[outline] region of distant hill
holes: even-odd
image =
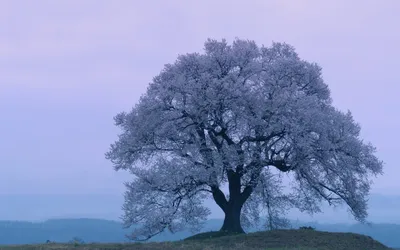
[[[124,235],[130,232],[122,228],[122,226],[119,222],[107,220],[95,219],[56,219],[43,222],[0,221],[0,245],[11,244],[32,244],[43,243],[47,240],[58,242],[67,242],[76,237],[83,239],[86,242],[110,243],[121,242],[128,242]],[[294,229],[300,226],[311,226],[321,231],[336,232],[349,232],[367,235],[380,242],[390,247],[400,247],[400,225],[394,224],[374,224],[370,225],[352,224],[327,224],[296,222],[291,223]],[[155,237],[150,241],[174,241],[183,239],[192,235],[189,231],[173,234],[166,232]],[[222,224],[222,220],[218,219],[208,220],[202,232],[219,230]],[[251,232],[257,231],[257,229],[252,229]]]

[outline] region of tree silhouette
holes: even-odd
[[[300,59],[293,47],[283,43],[273,43],[271,47],[258,46],[254,41],[236,39],[231,46],[225,40],[219,41],[208,39],[205,44],[205,54],[195,53],[179,56],[175,63],[166,65],[162,72],[153,79],[146,92],[130,112],[122,112],[115,117],[116,124],[122,131],[117,140],[106,154],[106,158],[111,160],[116,170],[128,170],[134,177],[132,181],[126,184],[125,202],[123,207],[125,227],[136,226],[129,238],[137,240],[145,240],[167,229],[173,232],[189,227],[193,230],[198,230],[211,211],[202,205],[205,199],[212,198],[225,214],[222,231],[243,233],[242,225],[247,226],[255,224],[264,213],[267,218],[267,228],[277,228],[287,226],[286,213],[291,207],[310,213],[319,212],[321,201],[327,201],[330,205],[347,204],[354,217],[363,222],[367,216],[366,198],[369,192],[371,177],[382,173],[382,162],[374,155],[375,148],[359,139],[360,127],[354,120],[350,112],[344,113],[333,107],[328,86],[323,82],[320,66]]]

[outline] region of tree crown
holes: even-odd
[[[370,144],[365,143],[359,138],[360,126],[354,121],[350,112],[344,113],[333,107],[328,86],[323,82],[320,66],[300,59],[292,46],[282,43],[273,43],[271,47],[258,46],[254,41],[236,39],[230,46],[225,40],[219,41],[207,39],[204,54],[194,53],[179,56],[175,63],[166,65],[161,73],[155,77],[138,103],[129,113],[122,112],[115,117],[115,122],[122,130],[118,140],[112,145],[106,157],[111,160],[116,170],[129,170],[136,178],[127,185],[124,222],[128,225],[139,223],[145,226],[135,231],[136,236],[152,236],[167,228],[173,231],[188,225],[196,229],[210,212],[208,208],[202,206],[202,201],[211,195],[224,212],[234,200],[241,204],[242,222],[247,226],[258,220],[260,211],[267,207],[268,226],[275,227],[285,224],[283,215],[288,208],[295,207],[308,212],[318,212],[320,201],[324,200],[334,205],[345,202],[356,219],[364,221],[367,215],[367,197],[371,183],[370,176],[382,173],[382,163],[374,154],[376,149]],[[290,176],[290,189],[285,191],[282,181],[283,176]],[[220,189],[225,183],[229,185],[229,194],[224,194]]]

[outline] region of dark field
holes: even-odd
[[[247,249],[294,250],[380,250],[391,249],[367,236],[350,233],[334,233],[309,230],[278,230],[272,231],[252,233],[232,236],[227,236],[205,239],[214,233],[207,233],[200,235],[201,239],[193,239],[174,242],[146,243],[116,244],[50,244],[32,245],[4,246],[0,247],[1,250],[14,250],[18,249],[29,250],[69,249],[106,250],[167,250],[171,249],[204,250],[223,249],[238,250]]]

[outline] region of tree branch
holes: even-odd
[[[227,206],[228,202],[226,199],[225,194],[221,191],[219,187],[215,186],[211,186],[211,189],[213,197],[218,206],[224,211],[225,211]]]

